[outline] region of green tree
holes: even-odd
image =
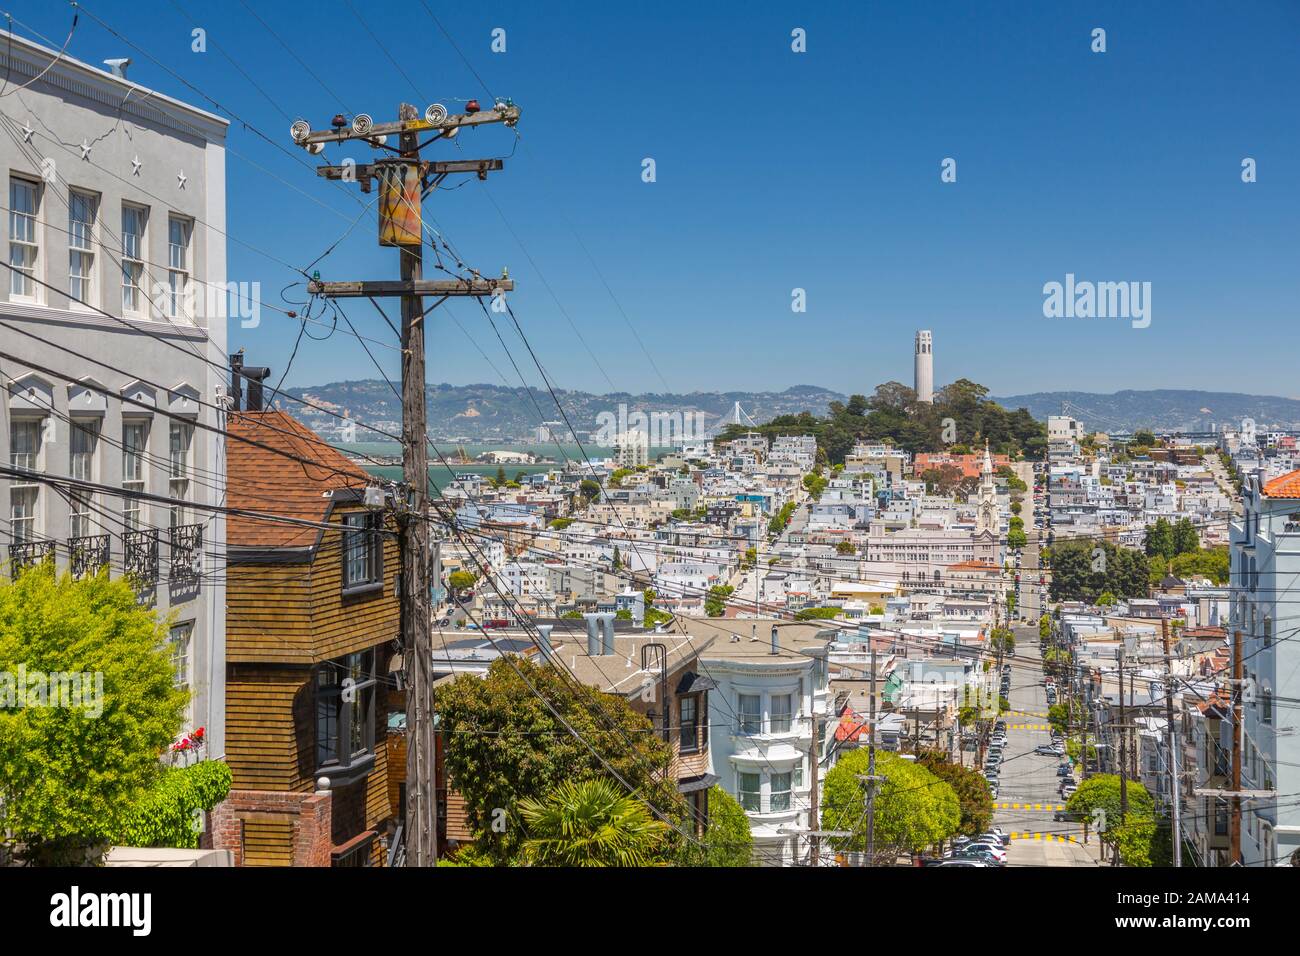
[[[749,819],[737,801],[720,786],[715,785],[708,791],[708,825],[698,847],[693,843],[684,844],[680,862],[684,865],[716,867],[747,867],[753,865],[753,839]]]
[[[889,753],[877,753],[876,774],[884,777],[884,782],[877,785],[874,816],[877,864],[890,863],[901,853],[918,853],[949,839],[961,826],[961,809],[957,795],[951,786],[920,764]],[[821,809],[823,830],[852,830],[852,838],[829,838],[835,848],[866,851],[865,790],[857,776],[868,772],[868,753],[867,749],[855,749],[843,755],[826,776]]]
[[[616,544],[613,549],[612,562],[612,566],[614,571],[620,570],[622,566],[620,549]]]
[[[1020,501],[1012,501],[1010,508],[1012,513],[1017,516],[1021,515],[1023,507]]]
[[[1166,519],[1161,517],[1152,525],[1147,527],[1144,534],[1144,550],[1148,556],[1161,556],[1167,559],[1172,559],[1176,555],[1174,534],[1172,527]]]
[[[599,483],[592,479],[583,479],[579,486],[580,494],[589,502],[595,499],[600,495],[601,487]]]
[[[533,866],[598,867],[638,867],[664,864],[663,851],[668,825],[654,817],[645,803],[621,791],[612,780],[600,778],[581,781],[566,781],[545,798],[524,797],[517,804],[528,834],[523,844],[522,861]]]
[[[549,524],[549,528],[556,530],[563,530],[572,525],[575,519],[568,517],[560,517],[552,520]]]
[[[464,591],[473,587],[478,580],[478,576],[474,571],[462,570],[453,571],[448,577],[448,583],[450,588],[456,591]]]
[[[836,544],[836,553],[842,555],[852,555],[856,553],[856,549],[852,541],[846,540],[842,540]]]
[[[992,822],[993,814],[993,801],[987,782],[983,776],[975,770],[952,763],[947,754],[939,751],[925,751],[919,758],[920,764],[952,788],[958,799],[960,810],[959,832],[973,837],[985,832]]]
[[[216,760],[204,760],[187,767],[175,767],[166,769],[140,800],[129,807],[112,842],[117,845],[140,847],[198,848],[200,828],[195,825],[196,815],[210,810],[228,796],[232,781],[231,770],[226,763]]]
[[[1122,813],[1120,776],[1112,774],[1096,774],[1082,782],[1067,803],[1067,809],[1083,817],[1099,828],[1101,840],[1119,854],[1120,863],[1127,866],[1152,866],[1158,827],[1153,798],[1139,781],[1129,780],[1127,784],[1128,814]]]
[[[1028,543],[1028,539],[1026,533],[1022,530],[1013,528],[1008,531],[1006,540],[1008,548],[1015,550],[1020,550],[1026,547]]]
[[[1200,546],[1199,535],[1195,527],[1189,518],[1184,517],[1179,519],[1173,528],[1172,537],[1174,556],[1194,553],[1198,551]]]
[[[707,617],[721,617],[725,615],[726,601],[734,592],[734,588],[723,585],[710,587],[705,597],[704,604]]]
[[[1040,641],[1047,641],[1051,636],[1051,619],[1048,614],[1044,614],[1040,617],[1039,624],[1039,633]]]
[[[838,607],[813,607],[811,608],[804,608],[795,612],[795,619],[800,621],[819,620],[831,620],[836,618],[843,613],[843,609]]]
[[[507,481],[503,466],[498,466],[494,484],[498,488],[504,487],[506,485]]]
[[[542,800],[567,782],[611,777],[606,764],[649,803],[681,826],[687,818],[687,809],[667,772],[672,752],[645,717],[632,709],[622,695],[607,695],[585,685],[570,684],[554,667],[520,658],[492,662],[485,677],[464,675],[435,689],[435,705],[445,746],[445,764],[449,782],[465,799],[467,819],[479,849],[501,864],[518,858],[524,841],[519,804],[524,799]],[[496,809],[505,810],[505,826],[492,827]],[[669,844],[679,839],[674,832],[667,837]],[[585,743],[572,736],[571,726]]]
[[[163,772],[159,759],[180,730],[188,692],[175,687],[175,668],[167,643],[168,623],[140,606],[129,583],[106,574],[77,580],[66,574],[58,577],[48,563],[19,574],[15,582],[0,582],[0,675],[0,739],[0,832],[18,846],[19,855],[30,862],[47,865],[92,863],[129,821],[132,807],[146,799]],[[72,695],[64,684],[53,699],[45,679],[36,684],[37,675],[77,675]],[[21,667],[28,680],[24,688],[14,684]],[[16,697],[20,691],[27,696],[21,707]]]
[[[1101,607],[1109,607],[1117,604],[1117,598],[1111,591],[1105,591],[1097,598],[1097,605]]]

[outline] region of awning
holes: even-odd
[[[676,689],[675,694],[695,693],[719,689],[718,685],[711,679],[700,675],[692,671],[687,673],[683,676]]]
[[[678,782],[677,788],[679,792],[684,794],[691,793],[710,788],[717,783],[720,779],[718,775],[706,773],[697,777],[689,778]]]

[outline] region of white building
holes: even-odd
[[[13,35],[0,50],[8,89],[1,108],[18,134],[0,138],[0,163],[7,173],[6,273],[0,283],[0,342],[20,359],[0,361],[0,432],[4,465],[31,475],[0,479],[0,555],[9,573],[46,558],[80,576],[107,566],[113,575],[132,574],[142,603],[173,619],[169,632],[179,680],[193,690],[184,729],[205,727],[207,755],[222,756],[225,748],[225,517],[210,508],[226,500],[221,404],[226,386],[225,120]]]
[[[618,435],[615,440],[615,452],[614,459],[620,468],[631,469],[648,465],[649,461],[649,451],[648,436],[646,432],[638,430],[629,430]]]
[[[1262,484],[1253,475],[1243,487],[1243,517],[1230,524],[1232,611],[1229,633],[1240,630],[1246,682],[1243,692],[1242,787],[1248,790],[1271,790],[1283,795],[1300,790],[1300,736],[1294,732],[1294,710],[1284,702],[1300,699],[1300,652],[1293,637],[1300,626],[1300,498],[1300,470]],[[1283,798],[1243,800],[1241,838],[1244,865],[1270,865],[1286,859],[1300,847],[1300,807]]]
[[[812,777],[824,757],[828,706],[827,647],[832,632],[818,626],[766,619],[719,621],[691,620],[685,623],[694,637],[715,637],[700,657],[701,671],[716,685],[710,694],[709,744],[710,772],[718,777],[718,785],[736,798],[750,819],[755,861],[762,865],[779,866],[809,861],[810,843],[806,832],[818,824],[810,819],[810,789]]]
[[[933,344],[931,330],[921,330],[916,333],[914,349],[914,388],[918,403],[933,403]]]

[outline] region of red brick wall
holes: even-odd
[[[332,798],[330,793],[299,793],[280,791],[232,790],[226,799],[209,813],[210,840],[214,849],[231,849],[236,867],[244,865],[243,824],[245,820],[266,821],[285,821],[290,822],[292,866],[329,867],[331,863]]]

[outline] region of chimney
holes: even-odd
[[[245,366],[243,349],[230,356],[232,411],[240,411],[259,412],[263,410],[263,380],[270,375],[270,369],[266,367]],[[243,395],[243,383],[246,379],[248,386],[246,404]]]
[[[771,642],[770,647],[770,654],[775,655],[779,654],[780,651],[778,637],[778,629],[776,624],[773,624],[771,628],[770,637]]]
[[[538,638],[538,642],[544,658],[550,660],[553,653],[553,647],[551,641],[551,633],[554,626],[545,624],[537,624]]]
[[[607,656],[615,653],[615,640],[614,623],[615,615],[611,613],[587,613],[583,615],[586,621],[588,650],[589,656]]]
[[[132,59],[123,57],[125,58],[113,58],[102,61],[110,70],[114,76],[125,80],[127,68],[131,65]]]
[[[593,657],[600,656],[602,648],[601,634],[599,628],[600,615],[593,613],[584,613],[583,617],[586,621],[588,654]]]

